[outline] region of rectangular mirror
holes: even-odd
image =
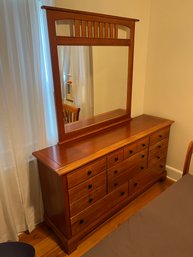
[[[84,137],[102,130],[128,122],[131,118],[132,73],[133,69],[134,37],[136,19],[108,15],[67,9],[55,8],[44,6],[47,15],[52,67],[55,95],[55,101],[58,129],[59,143],[61,143]]]
[[[79,114],[74,119],[66,118],[64,121],[66,130],[69,132],[79,128],[86,122],[89,125],[97,120],[90,118],[97,116],[103,119],[108,119],[111,112],[111,116],[121,114],[123,112],[115,112],[115,110],[126,110],[127,96],[127,82],[128,60],[128,47],[114,46],[58,46],[58,56],[59,64],[62,99],[64,106],[64,116],[69,106],[75,107],[74,111],[78,110]],[[102,115],[109,112],[109,115]],[[72,122],[77,124],[72,125]]]

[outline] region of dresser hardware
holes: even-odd
[[[93,198],[89,198],[89,202],[90,204],[93,200]]]
[[[90,170],[87,172],[88,176],[92,174],[92,171]]]
[[[159,137],[162,138],[164,136],[160,134]]]
[[[136,181],[134,184],[135,188],[138,184]]]
[[[157,155],[157,159],[160,159],[162,157],[158,156]]]
[[[116,156],[114,160],[117,161],[120,159],[117,157]]]
[[[164,166],[165,165],[160,165],[160,168],[163,168]]]
[[[142,146],[143,147],[145,147],[147,145],[143,143]]]
[[[115,188],[118,184],[119,183],[114,183]]]
[[[161,145],[158,145],[158,148],[161,148]]]
[[[88,189],[91,189],[93,187],[92,184],[89,184],[88,187]]]
[[[117,174],[119,172],[116,170],[115,169],[114,174]]]
[[[84,222],[84,220],[82,218],[79,222],[79,224],[83,224]]]
[[[130,150],[129,153],[132,154],[133,152],[133,150]]]
[[[143,154],[142,153],[141,158],[144,158],[146,156]]]
[[[122,197],[125,193],[126,192],[121,192],[120,194]]]
[[[144,168],[144,166],[141,166],[140,169],[143,170]]]

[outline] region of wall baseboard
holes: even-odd
[[[176,181],[180,179],[182,176],[182,171],[181,171],[170,166],[166,165],[167,177],[172,180]]]

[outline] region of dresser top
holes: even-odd
[[[56,145],[34,152],[33,154],[39,161],[43,163],[51,169],[58,173],[59,175],[63,175],[83,165],[115,150],[128,144],[133,142],[158,130],[171,125],[173,121],[165,119],[144,114],[133,119],[128,122],[124,125],[117,127],[112,128],[88,137],[78,140]]]

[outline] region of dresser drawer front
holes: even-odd
[[[98,174],[106,169],[106,158],[101,158],[96,161],[91,163],[91,164],[86,165],[72,172],[67,175],[68,187],[69,188],[71,188],[94,176]]]
[[[114,177],[118,175],[119,175],[127,170],[131,170],[136,168],[141,167],[142,169],[146,167],[147,159],[147,157],[148,153],[146,148],[145,150],[138,153],[128,158],[119,164],[118,164],[110,169],[107,170],[108,177]]]
[[[98,201],[90,207],[86,209],[86,210],[75,216],[71,218],[72,235],[75,235],[85,229],[94,222],[98,219],[100,219],[100,216],[105,214],[106,213],[111,210],[111,208],[115,206],[121,201],[122,201],[128,197],[128,183],[126,183],[120,187],[116,190],[109,194],[101,200]]]
[[[149,152],[149,157],[151,160],[152,156],[153,156],[157,153],[161,151],[166,152],[168,147],[168,138],[166,138],[162,140],[155,144],[151,146],[150,145]]]
[[[149,146],[149,137],[145,137],[141,139],[136,142],[137,152],[138,152],[145,149]]]
[[[169,127],[162,129],[156,132],[151,135],[150,136],[150,145],[154,144],[163,139],[167,137],[169,137],[169,135],[170,127]]]
[[[144,191],[143,190],[146,186],[147,185],[157,178],[157,174],[155,172],[151,172],[151,170],[147,169],[149,170],[147,170],[133,178],[129,181],[129,196],[132,196],[139,193],[140,191]]]
[[[108,193],[111,192],[116,189],[123,184],[128,180],[128,181],[133,177],[134,177],[138,174],[146,169],[147,163],[148,162],[144,161],[139,164],[139,165],[128,170],[124,172],[118,176],[112,177],[108,177]]]
[[[106,194],[106,185],[100,187],[93,191],[92,191],[87,195],[74,202],[70,205],[70,210],[71,216],[74,216],[85,209],[93,204],[97,201],[104,197]]]
[[[73,188],[69,190],[69,199],[71,205],[74,201],[76,201],[80,199],[80,198],[88,195],[99,187],[106,185],[106,171],[103,171],[103,172],[92,178],[87,180],[84,182]]]
[[[166,158],[164,158],[158,161],[152,161],[149,163],[149,167],[148,169],[154,172],[159,174],[163,172],[164,171],[165,171],[166,162]]]
[[[123,160],[123,149],[118,149],[120,150],[114,151],[111,155],[110,153],[107,157],[107,167],[110,168],[119,163]]]
[[[134,143],[127,145],[129,146],[124,147],[124,159],[126,159],[137,153],[137,146],[136,142]]]

